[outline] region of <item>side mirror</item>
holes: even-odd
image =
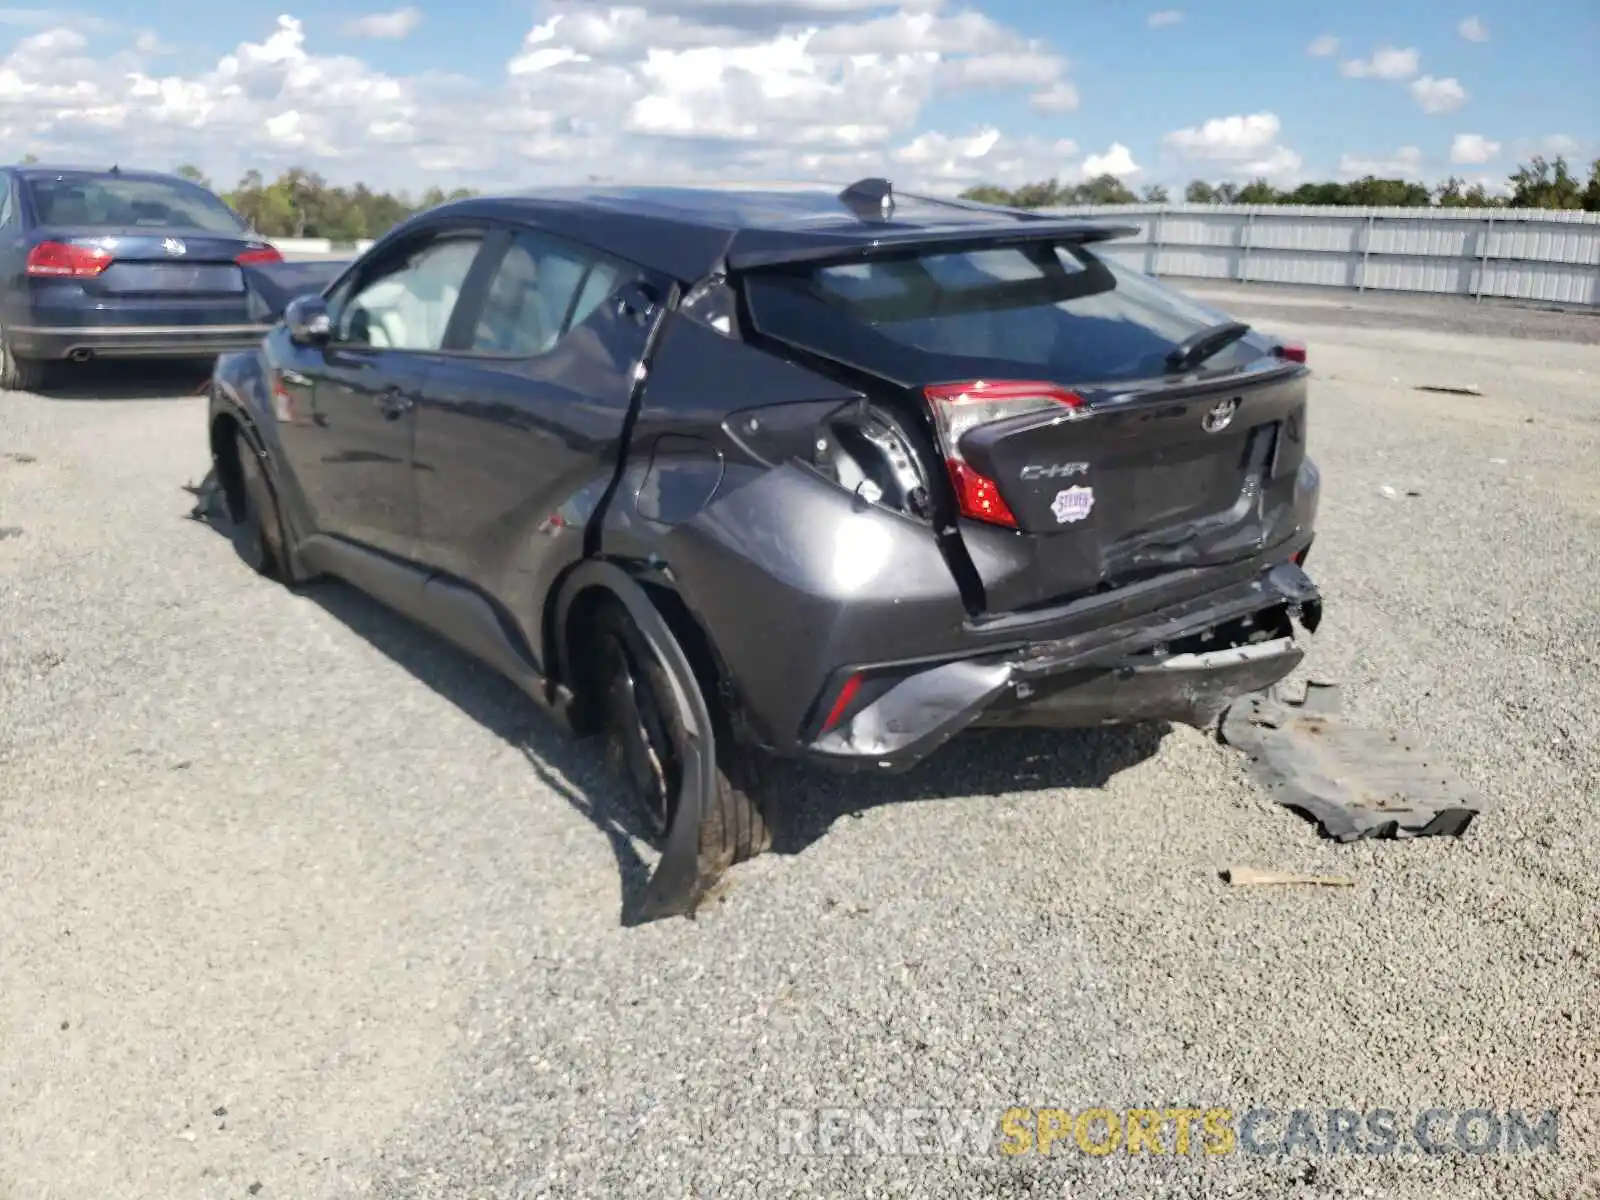
[[[647,322],[654,314],[659,300],[650,288],[638,282],[631,282],[624,285],[617,294],[614,301],[619,316],[628,317],[641,324]]]
[[[301,345],[315,345],[327,342],[331,335],[331,320],[325,300],[319,295],[302,295],[289,302],[284,311],[284,321],[292,341]]]

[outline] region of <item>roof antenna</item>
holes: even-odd
[[[887,220],[892,216],[895,205],[891,182],[883,178],[870,177],[856,181],[841,192],[838,197],[846,207],[861,218]]]

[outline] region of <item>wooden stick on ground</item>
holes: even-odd
[[[1237,866],[1229,869],[1225,874],[1228,884],[1235,886],[1266,885],[1305,885],[1339,887],[1355,887],[1355,880],[1346,876],[1314,875],[1263,869],[1246,866]]]

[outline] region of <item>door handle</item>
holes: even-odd
[[[414,407],[414,401],[398,387],[392,387],[385,390],[377,396],[375,403],[386,420],[396,420]]]

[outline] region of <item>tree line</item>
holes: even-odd
[[[1470,186],[1455,176],[1431,188],[1418,182],[1369,176],[1350,182],[1307,183],[1281,190],[1263,178],[1242,184],[1194,180],[1184,189],[1183,200],[1195,204],[1314,205],[1401,207],[1498,207],[1600,210],[1600,158],[1593,162],[1586,182],[1576,177],[1566,159],[1537,157],[1508,177],[1510,195],[1491,195],[1481,183]],[[220,193],[228,204],[266,237],[310,237],[346,241],[376,238],[410,216],[448,201],[475,194],[469,189],[446,190],[434,185],[416,196],[374,190],[365,185],[335,186],[313,171],[296,166],[269,183],[257,170],[248,171],[230,191]],[[1166,187],[1154,184],[1137,193],[1114,175],[1105,174],[1075,185],[1047,179],[1010,189],[983,184],[961,193],[965,199],[1029,209],[1072,206],[1171,202]],[[199,168],[185,164],[176,173],[216,190]]]
[[[1395,207],[1501,207],[1600,211],[1600,158],[1592,162],[1587,181],[1579,180],[1564,157],[1536,157],[1509,176],[1510,195],[1493,195],[1480,183],[1470,185],[1454,176],[1432,187],[1407,180],[1368,176],[1349,182],[1313,182],[1282,190],[1261,177],[1245,184],[1192,180],[1184,190],[1183,201],[1196,204],[1309,205]],[[1013,190],[983,184],[962,193],[963,199],[1024,208],[1171,202],[1168,188],[1153,184],[1137,194],[1114,175],[1104,175],[1072,186],[1053,180],[1025,184]]]
[[[298,167],[289,169],[269,184],[258,170],[247,171],[232,190],[218,194],[262,235],[271,238],[325,238],[340,242],[376,238],[414,214],[447,202],[476,194],[471,189],[446,190],[434,185],[415,197],[404,192],[392,193],[373,190],[363,183],[347,187],[331,185],[317,173]],[[174,173],[218,191],[196,166],[180,166]]]

